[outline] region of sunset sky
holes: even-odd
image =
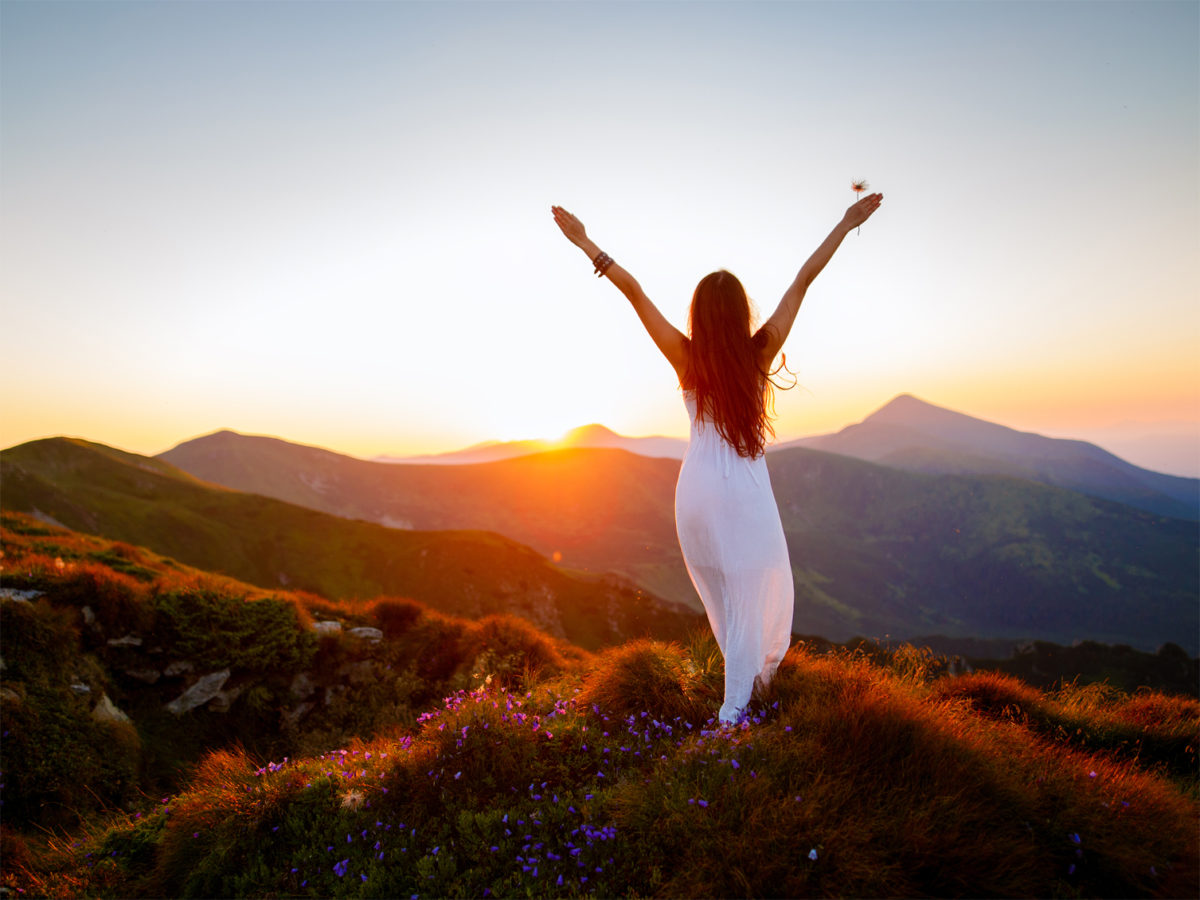
[[[0,355],[0,447],[63,433],[149,454],[218,428],[273,435],[367,457],[448,450],[488,439],[548,437],[593,421],[627,434],[686,434],[686,418],[672,375],[621,296],[553,226],[550,204],[566,205],[681,328],[695,281],[720,266],[739,275],[764,316],[852,199],[850,180],[863,177],[886,195],[881,211],[846,243],[810,292],[785,350],[802,386],[777,398],[779,438],[831,431],[862,418],[900,392],[1017,428],[1121,443],[1149,433],[1200,434],[1200,3],[633,3],[11,2],[0,3]]]

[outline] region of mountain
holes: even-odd
[[[494,461],[566,448],[617,448],[648,457],[682,459],[687,446],[687,440],[662,436],[642,437],[627,437],[616,433],[602,425],[592,424],[573,429],[559,441],[529,440],[506,442],[485,442],[457,451],[439,454],[405,457],[379,456],[374,461],[392,463],[436,465],[459,465]]]
[[[444,613],[472,617],[504,612],[521,616],[549,633],[590,649],[644,634],[680,639],[698,620],[685,606],[655,597],[614,576],[568,571],[508,537],[476,530],[434,531],[402,530],[337,516],[204,482],[167,463],[79,440],[56,438],[27,443],[0,453],[3,509],[36,514],[48,522],[149,548],[204,570],[222,573],[259,586],[309,591],[331,598],[371,598],[381,595],[410,597]]]
[[[1194,520],[1200,519],[1200,480],[1158,473],[1137,467],[1092,444],[1075,440],[1056,439],[1019,431],[930,404],[911,395],[900,395],[858,424],[848,426],[837,433],[800,439],[781,445],[779,449],[798,447],[827,451],[908,470],[943,473],[1004,475],[1032,480],[1123,503],[1160,514]]]
[[[855,635],[902,638],[931,634],[1019,640],[1034,638],[1068,644],[1078,639],[1125,643],[1152,650],[1170,640],[1196,653],[1199,629],[1196,524],[1025,480],[997,476],[944,475],[907,471],[829,453],[792,447],[766,457],[791,553],[796,589],[794,630],[844,640]],[[508,536],[576,568],[619,572],[661,597],[697,604],[674,534],[673,502],[678,462],[604,449],[564,450],[474,466],[388,466],[273,440],[223,433],[183,443],[162,457],[207,480],[344,515],[419,528],[482,528]]]
[[[1025,635],[1066,644],[1087,639],[1153,649],[1165,641],[1177,642],[1194,654],[1200,641],[1200,582],[1195,523],[1166,517],[1068,490],[1008,477],[935,474],[905,471],[828,453],[795,448],[768,455],[768,464],[790,551],[796,583],[796,630],[829,635],[850,633],[903,639],[922,634],[1007,638]]]
[[[500,533],[578,570],[622,573],[657,595],[687,603],[698,604],[679,551],[674,524],[674,486],[679,467],[677,460],[644,457],[615,449],[568,449],[473,465],[391,465],[357,459],[276,439],[224,431],[188,441],[158,457],[206,481],[347,517],[363,519],[396,528],[437,529],[477,529]]]

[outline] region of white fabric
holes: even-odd
[[[753,460],[738,455],[712,423],[698,420],[692,392],[683,393],[691,424],[690,440],[678,478],[675,499],[677,533],[689,575],[703,603],[710,624],[725,659],[725,697],[719,715],[722,722],[736,722],[750,701],[756,678],[766,686],[789,647],[793,609],[793,581],[786,542],[763,455]]]

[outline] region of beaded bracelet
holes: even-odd
[[[614,261],[609,255],[602,251],[594,258],[593,262],[595,273],[598,278],[603,276]]]

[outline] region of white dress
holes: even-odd
[[[702,601],[717,642],[725,658],[725,698],[719,713],[721,722],[736,722],[750,701],[756,678],[767,685],[788,648],[792,625],[794,588],[787,547],[764,456],[753,459],[740,456],[710,422],[698,420],[694,394],[683,392],[691,423],[690,440],[679,474],[675,498],[677,534],[689,575]]]

